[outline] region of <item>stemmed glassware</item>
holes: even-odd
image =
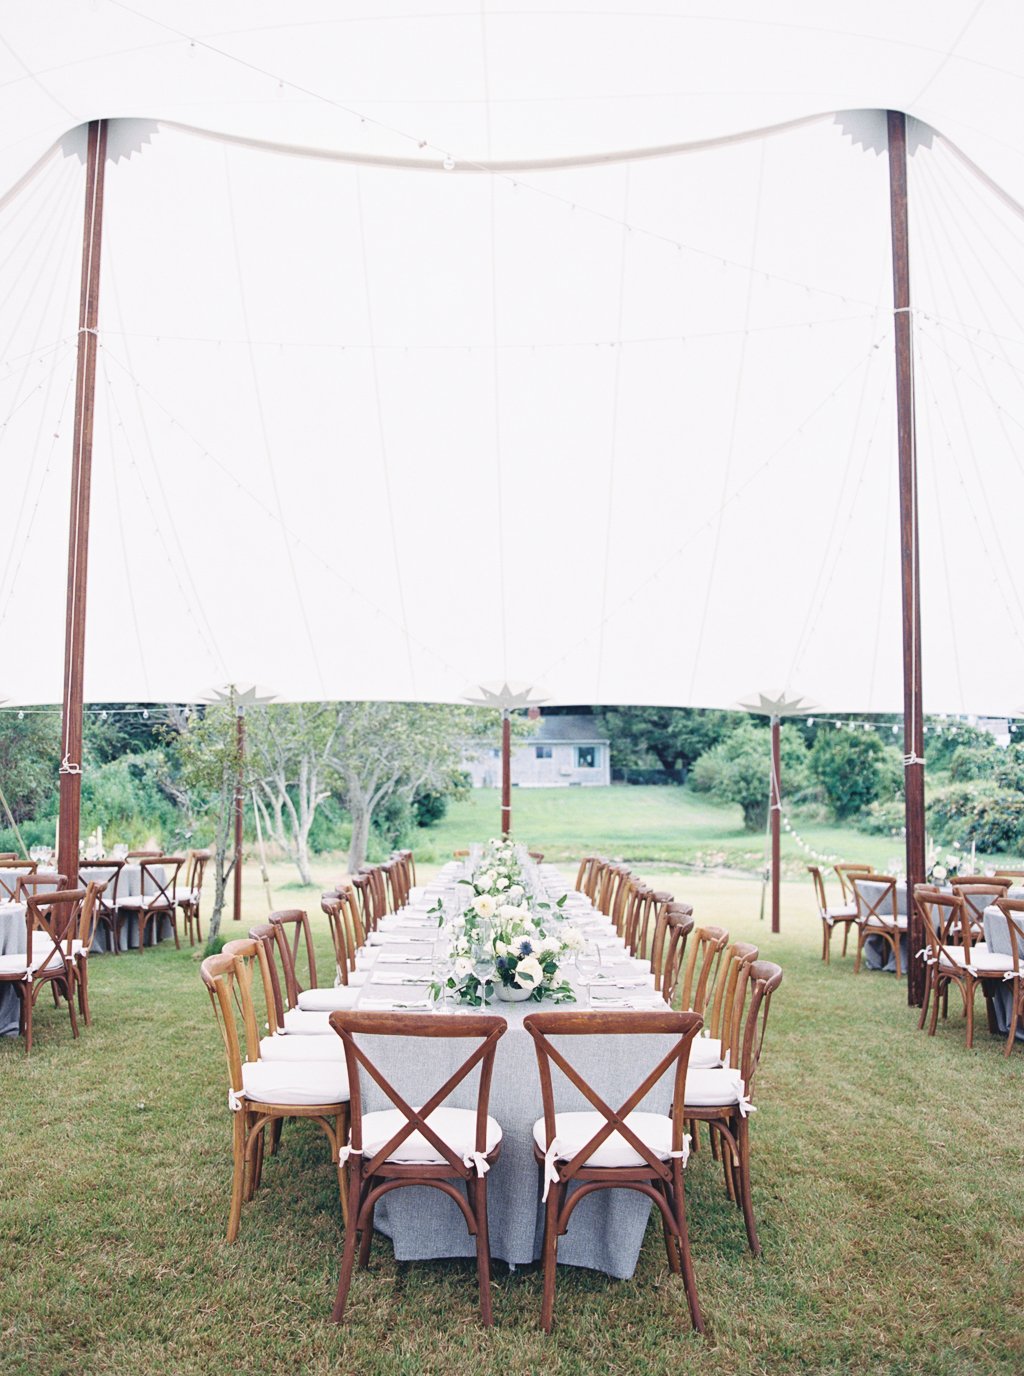
[[[575,963],[580,982],[587,991],[588,999],[588,1006],[592,1006],[592,986],[601,969],[600,949],[593,942],[587,942],[576,952]]]

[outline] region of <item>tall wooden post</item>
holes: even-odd
[[[510,716],[509,709],[505,708],[502,713],[502,789],[501,812],[501,831],[503,836],[509,835],[511,830],[511,811]]]
[[[73,888],[78,884],[84,684],[84,663],[91,481],[104,180],[108,122],[98,119],[88,125],[85,210],[83,233],[74,428],[72,455],[64,665],[58,835],[58,868]]]
[[[922,695],[919,540],[911,299],[910,292],[906,116],[903,112],[888,111],[888,131],[899,473],[904,703],[904,738],[906,849],[908,908],[907,996],[910,1006],[921,1004],[924,993],[924,967],[917,955],[923,944],[923,936],[913,903],[914,886],[925,881],[924,738]]]
[[[236,751],[237,773],[236,779],[234,828],[235,832],[234,891],[234,921],[241,922],[242,894],[242,858],[243,836],[244,782],[245,729],[244,705],[236,703]]]
[[[780,933],[780,918],[781,778],[780,717],[774,714],[771,718],[771,741],[772,763],[770,796],[772,857],[771,862],[771,932]]]

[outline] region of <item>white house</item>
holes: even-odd
[[[593,786],[610,784],[610,741],[600,733],[593,717],[581,715],[559,715],[540,718],[537,730],[527,741],[513,742],[511,758],[511,777],[513,786],[526,787]],[[465,752],[464,767],[471,777],[474,787],[499,787],[501,782],[501,750],[496,747]]]

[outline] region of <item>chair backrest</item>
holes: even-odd
[[[382,868],[378,865],[367,865],[362,867],[360,873],[366,875],[369,881],[369,890],[373,909],[375,925],[388,913],[389,909],[386,884]]]
[[[553,1065],[604,1120],[589,1139],[558,1171],[563,1181],[573,1178],[613,1132],[619,1134],[646,1163],[646,1167],[667,1181],[674,1177],[674,1161],[682,1161],[685,1123],[684,1104],[685,1081],[691,1045],[703,1022],[699,1015],[688,1012],[557,1012],[529,1014],[522,1023],[533,1039],[537,1057],[547,1144],[556,1141],[556,1102],[552,1074]],[[566,1039],[599,1035],[616,1038],[669,1033],[675,1041],[620,1105],[611,1107],[567,1056]],[[672,1158],[666,1163],[626,1124],[626,1118],[668,1073],[672,1075]]]
[[[696,1012],[703,1016],[709,995],[714,986],[716,972],[723,952],[729,940],[729,934],[725,929],[713,926],[695,928],[690,939],[682,978],[681,1001],[682,1009]]]
[[[408,885],[410,888],[416,885],[416,871],[414,854],[411,849],[397,851],[397,854],[403,861],[406,866],[408,878]]]
[[[1012,969],[1018,976],[1024,967],[1024,900],[1004,898],[997,900],[994,906],[1001,912],[1007,922],[1010,951],[1013,963]],[[1013,984],[1014,995],[1017,1000],[1024,998],[1024,989],[1019,978]]]
[[[896,890],[896,877],[870,873],[851,876],[851,883],[857,910],[857,921],[861,924],[873,918],[890,919],[889,925],[895,922],[898,906]],[[867,884],[878,889],[877,893],[867,892]]]
[[[130,850],[126,852],[126,859],[131,860],[149,858],[155,858],[161,856],[162,852],[158,850]]]
[[[198,903],[201,893],[206,867],[213,854],[208,850],[192,850],[189,854],[186,870],[186,877],[185,884],[194,902]]]
[[[823,878],[819,867],[810,865],[806,867],[811,875],[820,916],[823,920],[829,908]]]
[[[11,862],[20,859],[18,852],[0,852],[0,865],[7,865]]]
[[[544,859],[544,853],[536,851],[528,851],[529,857],[538,865],[542,864]]]
[[[414,1133],[420,1133],[460,1176],[470,1172],[464,1161],[425,1121],[479,1065],[480,1069],[476,1101],[475,1153],[486,1154],[489,1095],[497,1042],[507,1029],[506,1019],[492,1015],[392,1013],[347,1010],[330,1013],[330,1024],[343,1043],[349,1082],[352,1152],[362,1154],[362,1090],[359,1070],[364,1071],[402,1116],[405,1121],[371,1159],[362,1163],[363,1174],[369,1176]],[[478,1043],[474,1050],[428,1098],[417,1092],[419,1107],[412,1107],[373,1062],[358,1038],[364,1035],[413,1037],[435,1040],[472,1039]],[[422,1059],[424,1070],[429,1063],[426,1055]]]
[[[708,1022],[709,1034],[722,1039],[723,1043],[729,1040],[729,1020],[733,1012],[737,982],[743,965],[752,963],[758,959],[759,952],[757,946],[747,942],[735,942],[728,945],[723,953],[718,969]]]
[[[650,960],[653,969],[662,963],[665,934],[664,916],[668,908],[674,901],[673,895],[666,891],[649,890],[639,913],[635,934],[633,956]]]
[[[350,883],[356,895],[365,933],[375,932],[377,924],[369,875],[361,873],[351,877]]]
[[[81,905],[77,935],[82,944],[84,951],[88,952],[91,947],[94,937],[99,915],[99,900],[104,886],[102,882],[98,883],[91,881],[86,885],[86,896]]]
[[[269,915],[269,923],[279,935],[280,948],[286,979],[286,988],[289,1006],[293,1008],[297,1006],[298,993],[304,988],[318,987],[314,949],[308,917],[304,910],[292,909],[275,911]],[[299,952],[303,945],[305,949],[305,960],[309,975],[309,985],[301,985],[298,978]]]
[[[579,865],[574,889],[579,892],[588,893],[588,885],[594,866],[599,863],[599,858],[595,855],[582,856]]]
[[[113,913],[117,906],[117,892],[121,875],[125,862],[117,859],[106,859],[97,861],[79,860],[79,881],[83,886],[91,882],[95,882],[101,887],[98,901],[100,914],[105,915]]]
[[[655,978],[655,986],[670,1005],[674,1002],[676,992],[685,957],[687,939],[694,926],[693,909],[688,903],[674,903],[667,906],[664,913],[664,934],[661,946],[662,956],[659,970],[652,958],[652,968]]]
[[[229,1090],[237,1094],[242,1091],[242,1044],[239,1037],[237,1020],[241,1020],[245,1041],[246,1059],[253,1062],[259,1058],[259,1034],[252,996],[252,975],[254,963],[259,962],[262,945],[258,942],[241,940],[228,943],[220,953],[203,961],[200,971],[203,982],[208,989],[224,1042],[228,1066]]]
[[[609,861],[602,861],[597,879],[595,894],[592,900],[595,907],[605,915],[609,915],[614,895],[621,873],[621,867]]]
[[[961,895],[954,893],[945,893],[933,886],[916,885],[914,892],[914,903],[921,921],[929,956],[934,960],[941,960],[950,965],[957,964],[955,953],[958,949],[968,962],[972,945],[969,915],[965,901]]]
[[[0,903],[17,901],[18,883],[23,875],[35,874],[37,867],[37,861],[19,859],[12,859],[3,863],[2,870],[7,873],[0,872]]]
[[[1019,870],[999,868],[995,873],[994,877],[998,879],[1003,878],[1007,878],[1012,880],[1024,877],[1024,870]]]
[[[141,859],[140,864],[140,888],[142,895],[146,897],[152,907],[175,907],[178,876],[184,862],[184,857],[163,855],[155,858]]]
[[[282,985],[278,967],[278,960],[286,946],[286,941],[279,927],[272,926],[269,922],[252,926],[249,931],[249,938],[260,943],[264,952],[265,959],[261,964],[261,974],[264,978],[268,1029],[271,1036],[283,1028],[286,1006],[286,991],[282,990]],[[286,963],[282,960],[283,969]]]
[[[736,1023],[742,1028],[731,1064],[739,1067],[748,1100],[753,1097],[753,1083],[761,1056],[772,996],[781,983],[783,975],[780,965],[766,961],[752,961],[742,966],[737,980],[736,1001],[741,1014],[737,1016]]]
[[[67,882],[66,876],[49,874],[41,875],[37,873],[25,873],[17,879],[14,902],[24,903],[30,894],[52,891],[66,888]]]
[[[1000,898],[1005,898],[1011,885],[1009,879],[1000,880],[993,878],[978,879],[972,878],[963,878],[952,882],[953,892],[964,898],[971,921],[980,929],[985,908],[992,905]]]
[[[388,890],[390,911],[395,912],[404,907],[407,901],[408,894],[405,884],[405,871],[401,860],[393,859],[385,863],[381,868]]]
[[[87,895],[87,889],[56,890],[28,895],[25,901],[26,911],[26,964],[49,970],[66,968],[71,958],[74,939],[78,937],[82,905]]]
[[[871,874],[873,867],[869,865],[858,863],[837,862],[833,868],[840,882],[841,890],[844,903],[849,903],[853,896],[853,886],[852,881],[855,875]]]
[[[321,908],[327,917],[335,952],[336,970],[342,984],[348,985],[350,972],[354,967],[354,948],[352,943],[346,901],[340,891],[326,891],[321,896]]]
[[[648,885],[631,876],[624,889],[625,899],[621,914],[621,920],[615,922],[616,929],[628,951],[633,955],[638,954],[635,949],[638,929],[649,898],[653,891]]]
[[[641,882],[624,867],[613,894],[609,913],[617,934],[622,937],[625,931],[627,914],[633,907],[633,896],[637,888],[641,886]]]

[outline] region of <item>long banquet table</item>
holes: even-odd
[[[514,1266],[531,1263],[541,1255],[543,1224],[539,1170],[533,1152],[533,1126],[543,1114],[534,1043],[522,1024],[528,1013],[555,1007],[551,1002],[506,1003],[494,999],[487,1011],[506,1018],[509,1028],[497,1045],[489,1111],[504,1129],[501,1156],[487,1176],[491,1255]],[[449,864],[437,884],[418,894],[412,908],[383,921],[374,946],[365,951],[359,963],[370,970],[356,1006],[375,1007],[426,1000],[430,969],[428,936],[438,925],[425,911],[463,872]],[[634,1273],[650,1211],[651,1201],[633,1190],[598,1191],[580,1206],[559,1246],[559,1260],[625,1279]],[[388,1193],[376,1206],[375,1228],[392,1239],[397,1260],[474,1256],[474,1247],[458,1208],[438,1190],[414,1187]],[[613,1107],[621,1105],[673,1042],[658,1033],[650,1036],[566,1038],[559,1048]],[[472,1043],[431,1041],[428,1048],[412,1038],[359,1038],[394,1087],[411,1103],[422,1103],[468,1056]],[[665,1009],[665,1003],[655,994],[648,964],[630,959],[608,920],[575,895],[568,910],[603,947],[602,968],[607,978],[595,985],[594,1004],[606,990],[610,1006]],[[666,1075],[638,1107],[647,1111],[667,1113],[671,1098],[671,1075]],[[566,1080],[555,1081],[557,1110],[593,1109]],[[365,1073],[361,1078],[365,1112],[393,1106]],[[446,1102],[455,1107],[475,1106],[476,1072]],[[542,867],[541,878],[553,898],[567,892],[564,880],[552,867]],[[579,997],[574,1007],[587,1007],[588,995],[563,966]],[[410,983],[418,968],[423,978],[419,984]]]

